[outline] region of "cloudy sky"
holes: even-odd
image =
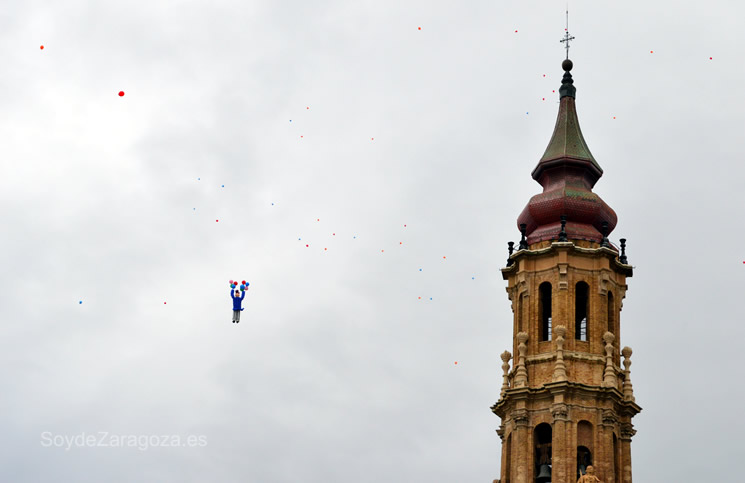
[[[0,465],[4,482],[130,482],[491,482],[500,471],[499,418],[488,409],[499,398],[502,350],[511,349],[512,316],[501,274],[508,241],[520,239],[515,218],[541,188],[529,175],[545,150],[556,119],[566,2],[298,1],[29,1],[9,3],[0,14],[0,224],[3,230],[0,255]],[[730,2],[606,2],[571,0],[569,25],[579,119],[586,141],[605,174],[593,189],[619,214],[612,242],[626,236],[633,273],[621,316],[623,344],[633,347],[632,381],[642,412],[634,419],[633,472],[637,481],[699,482],[733,478],[743,453],[742,295],[745,278],[743,163],[745,120],[742,7]],[[115,446],[118,436],[198,438],[195,446]],[[232,324],[228,279],[250,282],[240,324]],[[81,442],[82,435],[105,439],[106,447]]]

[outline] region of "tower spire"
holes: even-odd
[[[525,225],[528,246],[544,240],[563,240],[564,230],[560,231],[560,215],[566,215],[566,237],[571,240],[580,239],[602,244],[617,224],[617,214],[591,189],[604,173],[590,151],[580,129],[575,103],[576,90],[571,73],[573,62],[567,58],[561,63],[564,73],[560,90],[560,106],[553,134],[545,152],[532,173],[532,177],[543,186],[543,192],[533,197],[518,218],[518,226]],[[567,29],[566,40],[571,40]]]
[[[575,37],[571,36],[570,35],[568,31],[568,5],[567,3],[566,18],[566,26],[564,38],[559,42],[564,43],[565,43],[566,54],[566,58],[568,61],[569,57],[568,54],[570,45],[569,44],[570,41],[575,39]]]

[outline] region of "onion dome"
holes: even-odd
[[[564,74],[560,91],[560,107],[553,135],[543,156],[532,173],[532,177],[543,186],[543,192],[532,197],[518,218],[517,225],[526,224],[527,243],[531,244],[545,240],[557,240],[561,229],[560,216],[566,215],[565,231],[568,239],[582,239],[601,243],[603,239],[603,221],[608,223],[606,237],[617,225],[617,214],[591,189],[604,172],[591,153],[581,133],[575,106],[575,89],[570,71],[573,65],[571,60],[567,59],[562,63]]]

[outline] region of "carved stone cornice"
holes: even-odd
[[[503,443],[504,441],[505,426],[503,422],[498,429],[496,431],[500,438]]]
[[[512,411],[511,417],[512,421],[515,426],[528,426],[529,420],[528,411],[525,409],[516,409]]]
[[[607,295],[608,288],[612,283],[610,277],[611,271],[606,269],[602,269],[599,275],[598,280],[598,293],[603,296]]]
[[[517,279],[515,287],[516,287],[516,293],[521,296],[523,293],[530,294],[529,284],[527,280],[526,272],[519,272],[517,275]]]
[[[619,304],[619,311],[622,311],[623,305],[623,300],[625,299],[627,290],[628,289],[628,285],[624,284],[625,285],[620,285],[618,288],[620,295],[619,300],[618,298]]]
[[[564,350],[563,353],[563,357],[565,360],[570,359],[580,361],[600,363],[605,365],[606,359],[603,355],[590,354],[583,352]],[[533,364],[552,361],[556,358],[556,354],[555,350],[550,352],[547,352],[526,356],[525,360],[526,364]],[[623,372],[619,365],[613,364],[613,366],[617,372]]]
[[[622,423],[620,428],[621,438],[623,440],[628,440],[630,441],[632,437],[636,434],[636,431],[631,423]]]
[[[618,417],[615,411],[607,409],[604,409],[602,413],[602,425],[605,426],[614,427],[618,422]]]
[[[568,269],[568,263],[558,263],[559,275],[559,290],[568,290],[568,277],[567,273]]]
[[[562,420],[569,421],[568,412],[568,408],[567,404],[561,403],[556,403],[551,406],[551,413],[553,417],[554,421],[558,420]]]

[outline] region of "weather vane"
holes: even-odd
[[[571,36],[570,38],[570,35],[568,31],[568,7],[567,5],[566,18],[566,26],[564,39],[560,40],[561,43],[565,43],[565,47],[567,52],[567,57],[566,57],[568,60],[568,55],[570,44],[569,46],[569,41],[575,39],[575,37]]]

